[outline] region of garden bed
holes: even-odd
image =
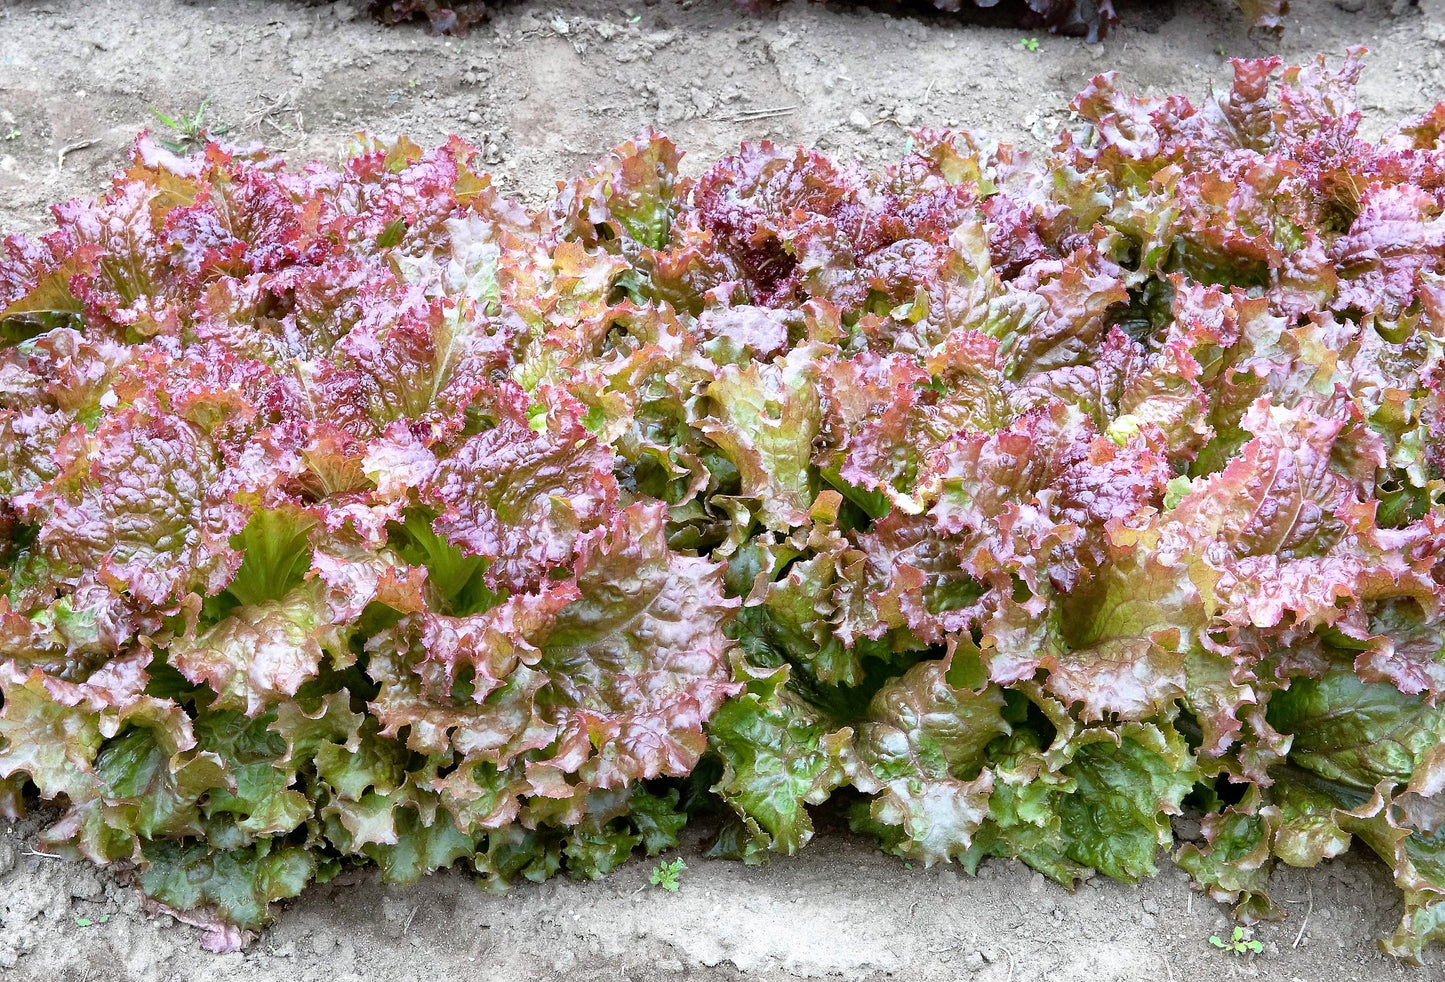
[[[454,129],[476,142],[507,188],[535,203],[555,176],[568,173],[647,121],[661,122],[701,166],[752,136],[813,143],[875,162],[899,156],[903,123],[956,123],[1032,146],[1045,143],[1064,116],[1057,108],[1095,70],[1124,66],[1126,84],[1197,93],[1224,70],[1214,43],[1230,54],[1259,54],[1225,6],[1173,17],[1140,8],[1102,49],[1044,37],[1037,52],[1014,32],[899,20],[847,9],[793,7],[754,21],[723,7],[643,6],[607,21],[566,7],[510,11],[465,43],[376,28],[345,8],[239,4],[222,12],[178,6],[175,19],[141,18],[137,9],[115,4],[72,17],[34,4],[8,8],[0,25],[7,138],[0,173],[8,193],[4,231],[44,229],[43,202],[94,190],[154,105],[178,121],[206,102],[208,122],[282,146],[296,159],[333,156],[354,128],[435,140]],[[479,963],[504,974],[653,978],[676,972],[928,977],[1210,977],[1229,971],[1278,978],[1395,974],[1408,970],[1378,960],[1367,940],[1387,924],[1393,891],[1378,864],[1346,859],[1306,875],[1287,873],[1275,890],[1294,917],[1258,931],[1265,951],[1239,961],[1207,946],[1210,932],[1225,933],[1222,908],[1189,893],[1173,871],[1136,889],[1102,882],[1071,896],[1017,864],[990,863],[980,880],[960,879],[947,868],[909,869],[825,825],[822,836],[802,857],[757,869],[703,860],[688,841],[689,870],[677,895],[645,888],[647,867],[637,862],[600,884],[527,886],[498,897],[478,895],[458,875],[437,876],[409,889],[385,887],[353,874],[304,896],[251,951],[195,966],[194,937],[148,918],[103,874],[26,852],[26,822],[1,847],[0,963],[20,977],[248,978],[458,974]],[[1303,11],[1285,46],[1332,52],[1361,39],[1378,47],[1383,83],[1367,74],[1367,130],[1427,106],[1440,88],[1439,11],[1391,22],[1382,7],[1355,14],[1325,3]],[[854,36],[885,40],[861,58]]]

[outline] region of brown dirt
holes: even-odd
[[[1067,101],[1091,74],[1114,68],[1135,88],[1199,95],[1228,77],[1224,57],[1277,53],[1291,61],[1364,43],[1375,51],[1361,97],[1372,132],[1445,95],[1445,0],[1396,16],[1391,0],[1297,0],[1282,44],[1252,41],[1229,0],[1119,3],[1126,26],[1102,46],[1040,35],[1038,52],[1025,51],[1017,28],[893,17],[838,1],[826,7],[796,2],[754,18],[725,0],[519,3],[463,41],[373,25],[353,2],[316,6],[278,0],[227,0],[212,7],[175,0],[0,0],[0,233],[45,231],[48,203],[102,190],[139,128],[157,126],[151,107],[175,117],[209,100],[206,118],[234,139],[263,140],[295,160],[336,158],[358,128],[433,144],[452,131],[485,148],[503,186],[532,204],[602,151],[650,123],[670,132],[697,171],[744,140],[807,142],[875,165],[900,155],[906,124],[959,126],[1030,147],[1043,147],[1067,117]],[[1265,953],[1239,960],[1207,945],[1227,924],[1224,908],[1192,893],[1173,867],[1138,887],[1098,881],[1071,895],[1016,863],[989,863],[975,880],[949,868],[911,869],[828,823],[800,858],[755,868],[701,858],[693,841],[679,894],[646,888],[648,865],[636,860],[601,883],[527,885],[501,895],[478,892],[461,874],[438,874],[413,887],[387,887],[361,872],[308,892],[246,954],[206,955],[191,929],[142,914],[138,896],[105,872],[32,853],[33,819],[0,831],[0,978],[41,982],[213,982],[509,979],[623,980],[830,977],[990,982],[1257,979],[1285,982],[1445,979],[1439,950],[1415,970],[1378,956],[1370,939],[1398,917],[1397,894],[1379,862],[1353,855],[1311,871],[1282,871],[1277,892],[1292,917],[1258,931]]]

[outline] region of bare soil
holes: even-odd
[[[742,13],[730,0],[533,2],[511,6],[466,40],[431,37],[417,28],[381,29],[354,3],[225,0],[212,6],[175,0],[0,0],[0,233],[46,231],[48,203],[102,191],[140,128],[161,129],[153,110],[179,118],[207,102],[205,120],[235,140],[262,140],[295,161],[336,159],[357,129],[434,144],[453,131],[485,149],[504,188],[536,205],[564,178],[647,123],[665,129],[689,155],[684,165],[697,172],[747,139],[809,143],[877,166],[901,154],[907,125],[959,126],[1032,148],[1044,147],[1067,117],[1067,101],[1092,74],[1115,69],[1135,88],[1198,95],[1228,79],[1225,55],[1301,59],[1363,43],[1375,52],[1361,92],[1369,132],[1445,97],[1445,0],[1298,0],[1280,45],[1253,40],[1230,0],[1119,0],[1124,27],[1100,46],[1040,34],[1036,53],[1020,43],[1027,34],[993,16],[971,22],[892,15],[838,1],[825,6],[795,2],[757,17]],[[437,874],[412,887],[390,887],[359,871],[307,892],[246,954],[205,954],[193,930],[143,913],[138,894],[105,871],[36,854],[30,844],[42,815],[0,830],[0,978],[41,982],[336,982],[554,979],[591,980],[852,978],[997,982],[1256,979],[1285,982],[1445,979],[1440,950],[1415,969],[1380,957],[1371,940],[1399,917],[1397,894],[1381,864],[1355,853],[1315,870],[1280,872],[1277,893],[1291,917],[1256,931],[1266,951],[1240,959],[1209,946],[1210,933],[1227,933],[1226,909],[1190,891],[1184,876],[1163,860],[1161,875],[1136,887],[1095,880],[1072,895],[1017,863],[987,863],[975,879],[948,867],[912,868],[873,849],[824,814],[819,835],[799,858],[756,868],[702,858],[697,837],[683,850],[689,866],[676,896],[647,886],[648,864],[636,860],[600,883],[557,881],[488,895],[458,873]]]

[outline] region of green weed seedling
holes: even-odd
[[[1241,956],[1247,953],[1259,954],[1263,949],[1263,945],[1259,940],[1245,937],[1245,931],[1243,927],[1236,925],[1229,941],[1222,940],[1218,935],[1211,935],[1209,940],[1212,945],[1224,950],[1231,951],[1237,956]]]
[[[1031,37],[1029,38],[1021,39],[1020,44],[1024,49],[1030,52],[1037,52],[1040,47],[1040,43],[1037,37]]]
[[[160,145],[174,153],[184,154],[204,143],[208,138],[225,134],[229,127],[207,127],[203,119],[210,99],[203,99],[194,115],[174,118],[161,112],[152,106],[150,110],[156,119],[175,134],[176,139],[158,141]]]
[[[670,862],[660,861],[652,871],[650,877],[651,885],[659,887],[669,892],[678,892],[681,874],[687,867],[683,859],[679,857]]]

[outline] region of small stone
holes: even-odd
[[[70,895],[75,898],[89,900],[99,900],[103,895],[103,886],[95,872],[84,867],[78,867],[73,873],[70,880]]]
[[[333,6],[332,11],[337,20],[344,22],[354,21],[358,16],[358,11],[350,3],[340,3]]]
[[[972,971],[976,971],[982,968],[985,963],[985,958],[979,951],[970,951],[965,954],[962,959],[965,966]]]
[[[0,877],[11,871],[16,866],[16,854],[14,846],[7,842],[0,842]]]
[[[1140,916],[1140,925],[1146,929],[1151,929],[1155,927],[1156,923],[1156,919],[1154,915],[1145,913]]]
[[[559,15],[554,15],[550,21],[550,25],[557,34],[566,35],[570,33],[570,26],[566,20]]]
[[[915,109],[910,105],[905,104],[899,106],[895,112],[894,116],[899,125],[905,127],[911,127],[915,123],[917,116]]]
[[[1029,890],[1030,893],[1040,893],[1044,888],[1044,878],[1041,873],[1035,872],[1030,879]]]
[[[481,115],[476,110],[468,113],[467,118],[467,122],[472,125],[476,125],[481,123],[482,119]]]
[[[689,108],[672,92],[660,93],[657,114],[658,119],[665,125],[676,124],[689,116]]]
[[[18,955],[14,948],[8,946],[0,947],[0,970],[9,970],[16,966],[18,959]]]
[[[1173,827],[1176,837],[1183,841],[1198,841],[1202,840],[1201,824],[1196,820],[1182,817],[1173,820]]]
[[[1159,912],[1159,906],[1157,902],[1151,898],[1142,901],[1141,907],[1144,912],[1156,916]]]
[[[866,132],[870,127],[870,122],[865,114],[861,110],[855,109],[850,113],[848,120],[850,126],[856,130],[862,132]]]

